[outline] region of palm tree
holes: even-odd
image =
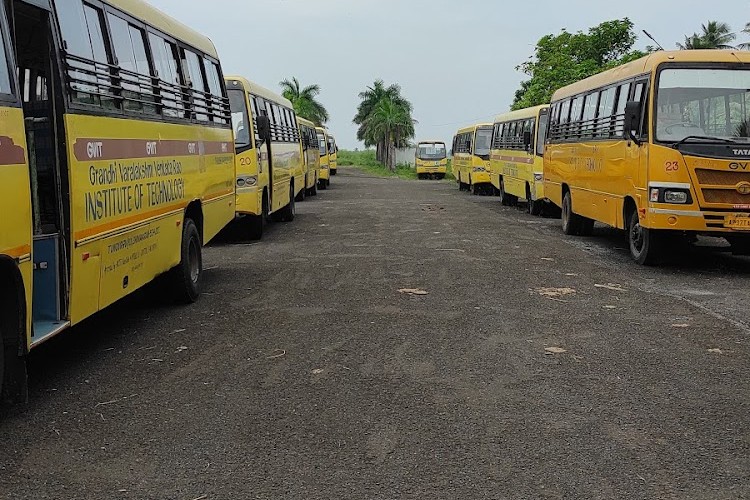
[[[315,84],[302,88],[297,78],[293,76],[292,80],[286,79],[279,83],[282,89],[282,95],[292,103],[296,114],[313,122],[320,127],[329,120],[329,115],[325,107],[316,99],[321,90],[319,85]]]
[[[683,50],[710,49],[731,49],[736,48],[729,44],[736,39],[736,34],[732,32],[730,27],[727,23],[715,21],[709,21],[708,24],[702,24],[702,34],[695,33],[691,36],[686,36],[684,44],[677,43],[677,46]]]
[[[414,121],[411,116],[410,106],[389,97],[385,97],[378,102],[364,122],[369,135],[375,139],[385,144],[384,153],[384,162],[391,171],[395,171],[395,148],[403,145],[409,138],[414,136]]]
[[[738,47],[739,48],[743,50],[750,50],[750,43],[746,42],[739,44]],[[745,27],[742,29],[742,33],[750,35],[750,23],[746,23]]]
[[[386,145],[382,137],[377,138],[373,135],[373,131],[367,124],[367,120],[381,101],[385,99],[389,99],[403,108],[410,114],[412,111],[412,106],[410,102],[401,96],[401,89],[399,85],[395,84],[386,87],[385,83],[381,80],[376,80],[372,86],[368,86],[365,91],[359,93],[359,97],[361,101],[356,114],[353,120],[355,124],[359,125],[357,136],[358,140],[363,141],[366,147],[376,146],[377,152],[377,159],[384,162],[384,154]]]

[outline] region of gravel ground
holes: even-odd
[[[191,307],[167,306],[153,290],[146,289],[40,348],[30,358],[31,402],[0,417],[0,497],[11,499],[331,499],[750,498],[750,313],[750,259],[733,257],[707,240],[663,268],[640,268],[629,260],[621,234],[599,227],[592,238],[565,238],[556,219],[534,218],[517,209],[502,207],[497,198],[467,195],[448,182],[380,179],[343,167],[329,189],[299,205],[295,222],[274,225],[261,243],[246,243],[229,236],[205,249],[205,295]]]

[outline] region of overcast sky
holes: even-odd
[[[417,137],[449,141],[460,126],[493,119],[496,114],[507,110],[524,75],[514,68],[532,55],[535,43],[545,34],[587,29],[603,21],[627,17],[633,21],[639,34],[646,28],[668,51],[708,20],[727,21],[737,33],[750,21],[750,0],[639,0],[619,1],[547,0],[516,2],[493,0],[214,0],[210,2],[178,0],[148,0],[167,13],[210,37],[218,48],[225,74],[240,74],[278,92],[278,81],[295,76],[304,84],[318,83],[322,89],[321,100],[331,115],[330,127],[342,148],[362,147],[356,140],[356,127],[351,123],[358,104],[358,93],[377,79],[402,85],[403,95],[414,104],[414,118],[418,120]],[[651,43],[641,35],[636,45],[639,49]]]

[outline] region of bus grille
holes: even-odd
[[[720,204],[745,205],[750,205],[750,195],[745,195],[741,194],[735,190],[723,189],[702,189],[704,198],[707,203]]]
[[[737,189],[738,184],[745,182],[750,182],[750,172],[739,172],[722,170],[700,169],[695,170],[696,176],[701,186],[701,190],[705,203],[711,204],[732,205],[736,207],[750,205],[750,195],[740,193]]]
[[[739,172],[719,170],[701,169],[696,169],[696,173],[699,183],[705,185],[726,186],[729,188],[734,188],[739,182],[746,181],[750,182],[750,172]]]

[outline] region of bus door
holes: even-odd
[[[259,168],[259,174],[263,171],[264,166],[268,173],[268,185],[267,189],[268,199],[268,206],[270,211],[274,211],[274,186],[275,182],[274,178],[271,140],[260,137],[263,142],[262,146],[258,148],[259,160],[258,164]],[[257,97],[251,97],[255,102],[256,106],[254,106],[253,112],[257,111],[258,115],[266,117],[270,119],[270,104],[267,104],[264,99]],[[256,117],[255,131],[256,129],[256,140],[259,138],[257,121]]]
[[[61,104],[57,94],[60,88],[56,82],[57,68],[50,54],[55,54],[51,17],[48,2],[37,0],[13,0],[13,29],[18,69],[20,92],[23,102],[29,161],[33,218],[33,322],[32,343],[36,343],[66,327],[69,280],[68,241],[63,204],[63,186],[67,184],[60,147],[64,143]]]

